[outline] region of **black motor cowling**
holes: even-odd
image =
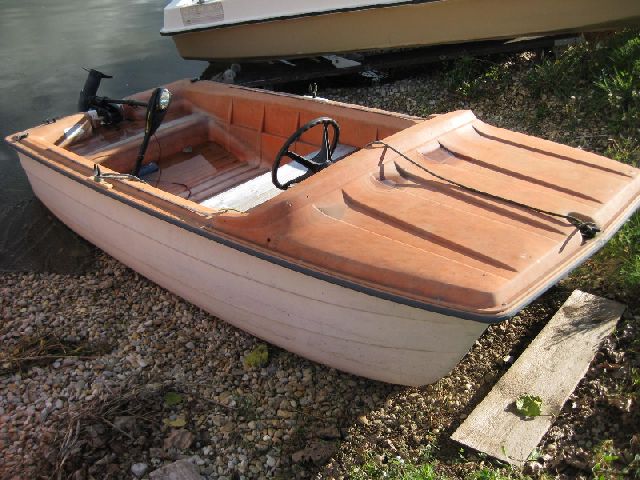
[[[90,69],[83,88],[80,94],[78,102],[78,111],[83,112],[91,110],[96,110],[104,125],[115,125],[123,120],[123,114],[121,108],[117,105],[143,106],[147,103],[134,100],[120,100],[103,97],[96,95],[102,79],[113,77],[103,73],[94,69]]]
[[[85,112],[92,108],[92,104],[96,98],[97,93],[102,79],[108,78],[112,78],[112,76],[103,73],[94,69],[90,69],[86,80],[83,89],[81,90],[78,102],[78,112]]]

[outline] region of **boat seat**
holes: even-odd
[[[245,212],[275,197],[284,191],[279,189],[273,184],[271,171],[267,172],[219,193],[200,202],[200,205],[215,209],[231,209]],[[283,184],[306,173],[308,169],[294,160],[289,163],[281,166],[278,171],[278,177]],[[353,146],[338,144],[333,156],[336,161],[342,159],[356,150]],[[305,156],[305,158],[313,158],[319,151],[315,151]]]

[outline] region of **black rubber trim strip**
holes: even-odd
[[[160,31],[160,36],[173,36],[216,29],[230,28],[234,27],[260,23],[274,22],[277,21],[319,16],[340,13],[347,13],[362,10],[366,10],[386,8],[390,8],[400,6],[439,2],[444,0],[406,0],[395,3],[381,4],[375,4],[353,7],[348,7],[318,12],[312,12],[259,19],[220,25],[210,25],[201,27],[189,28],[185,27],[184,30],[169,32]]]
[[[553,277],[533,296],[516,305],[503,315],[484,315],[447,308],[415,300],[367,287],[354,282],[336,277],[292,263],[279,257],[273,256],[234,242],[205,230],[193,226],[185,222],[180,221],[124,198],[108,189],[103,188],[88,180],[80,179],[68,172],[50,163],[34,157],[28,149],[17,143],[12,143],[13,147],[30,158],[76,182],[81,183],[95,191],[103,194],[147,214],[195,234],[236,250],[320,280],[375,297],[427,311],[474,321],[487,324],[499,323],[512,317],[527,306],[550,288],[569,272],[582,263],[600,249],[595,249],[583,258],[579,258]],[[605,236],[599,236],[593,241],[598,241],[602,245],[616,233],[617,229],[613,229]],[[619,222],[620,226],[632,215],[634,210],[630,209],[629,213]]]

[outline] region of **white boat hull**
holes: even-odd
[[[278,346],[334,368],[384,382],[416,386],[431,383],[445,375],[456,365],[486,328],[487,324],[423,310],[371,296],[318,279],[239,251],[155,217],[73,180],[20,152],[20,160],[36,195],[53,213],[78,234],[141,274],[184,299],[244,330]]]
[[[640,3],[636,0],[537,0],[453,0],[404,2],[387,0],[368,2],[353,0],[336,0],[329,2],[259,2],[255,0],[208,0],[203,3],[176,0],[165,8],[165,25],[161,33],[172,37],[181,56],[187,59],[226,61],[260,60],[314,56],[332,53],[360,52],[513,38],[528,36],[604,30],[640,23]],[[223,15],[207,15],[206,10],[219,10]],[[193,9],[203,10],[202,15],[189,16]]]

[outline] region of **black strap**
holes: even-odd
[[[470,192],[474,193],[521,208],[558,218],[564,219],[577,228],[582,236],[583,240],[589,240],[595,237],[601,230],[595,223],[581,220],[575,216],[562,214],[556,212],[552,212],[486,192],[477,189],[454,181],[440,175],[428,169],[410,158],[406,155],[384,141],[377,140],[367,144],[364,148],[376,145],[380,145],[391,150],[410,163],[421,170],[436,178]]]

